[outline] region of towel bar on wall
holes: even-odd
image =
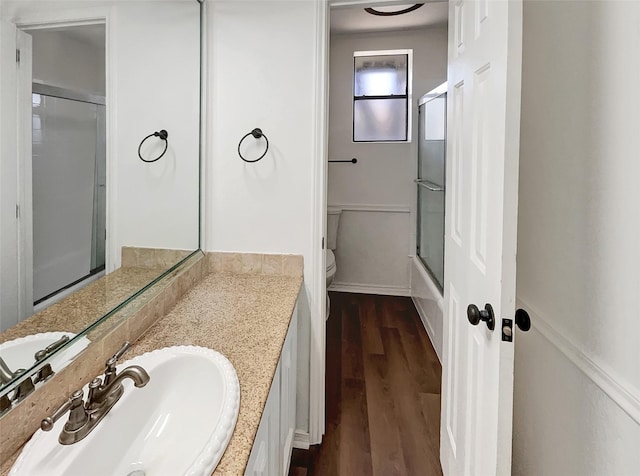
[[[139,145],[138,150],[138,155],[140,159],[144,162],[148,163],[152,163],[157,161],[164,156],[167,150],[168,146],[168,133],[165,129],[158,131],[154,132],[148,135],[143,139]],[[164,142],[164,149],[161,154],[157,157],[153,159],[147,159],[143,158],[141,153],[141,149],[145,141],[152,137],[157,137]]]
[[[445,188],[441,186],[427,180],[423,179],[415,179],[414,182],[420,186],[424,187],[431,191],[436,192],[444,192]]]
[[[351,158],[353,159],[345,160],[330,160],[327,162],[332,163],[349,163],[356,164],[357,162],[357,158]]]
[[[267,154],[269,147],[269,142],[267,137],[260,128],[254,128],[253,130],[243,136],[240,141],[238,145],[238,154],[242,160],[248,163],[254,163],[260,161]],[[264,152],[256,159],[248,159],[243,156],[241,152],[241,146],[244,140],[249,136],[253,136],[257,140],[263,138],[266,144]]]

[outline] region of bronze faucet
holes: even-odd
[[[135,387],[142,387],[146,385],[150,378],[148,374],[142,367],[135,365],[127,367],[118,374],[116,372],[116,362],[131,345],[126,341],[122,348],[106,362],[106,369],[104,379],[96,378],[89,384],[89,391],[86,403],[82,400],[84,395],[83,390],[78,390],[50,417],[44,419],[41,424],[41,430],[50,431],[58,419],[69,410],[69,419],[65,425],[59,437],[59,442],[64,445],[69,445],[81,440],[87,436],[113,407],[123,394],[124,390],[122,380],[129,378],[134,382]]]

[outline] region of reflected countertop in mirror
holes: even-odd
[[[95,281],[57,303],[23,321],[11,328],[0,334],[0,344],[27,336],[45,332],[70,332],[76,334],[84,330],[108,312],[159,276],[183,258],[189,255],[189,251],[170,252],[171,259],[167,260],[166,264],[154,263],[150,266],[124,266],[109,274]]]

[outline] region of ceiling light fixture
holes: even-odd
[[[399,10],[392,11],[386,10],[382,10],[371,8],[366,8],[364,9],[367,13],[378,16],[395,16],[404,14],[409,13],[416,10],[424,5],[424,3],[417,3],[406,8],[405,5],[401,5],[398,7],[404,7]]]

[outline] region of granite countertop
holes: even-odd
[[[194,345],[213,349],[225,355],[233,364],[239,380],[241,393],[238,420],[227,449],[213,474],[228,476],[243,475],[245,470],[276,369],[298,295],[302,282],[302,277],[213,273],[205,276],[182,298],[170,312],[158,320],[127,352],[126,359],[160,348],[178,345]],[[1,475],[7,474],[19,452],[2,465]]]
[[[213,475],[243,475],[276,369],[302,281],[302,277],[208,274],[178,302],[171,312],[162,318],[146,332],[127,354],[127,359],[162,347],[178,345],[193,345],[211,348],[225,355],[234,366],[239,380],[241,393],[238,419],[232,438]]]

